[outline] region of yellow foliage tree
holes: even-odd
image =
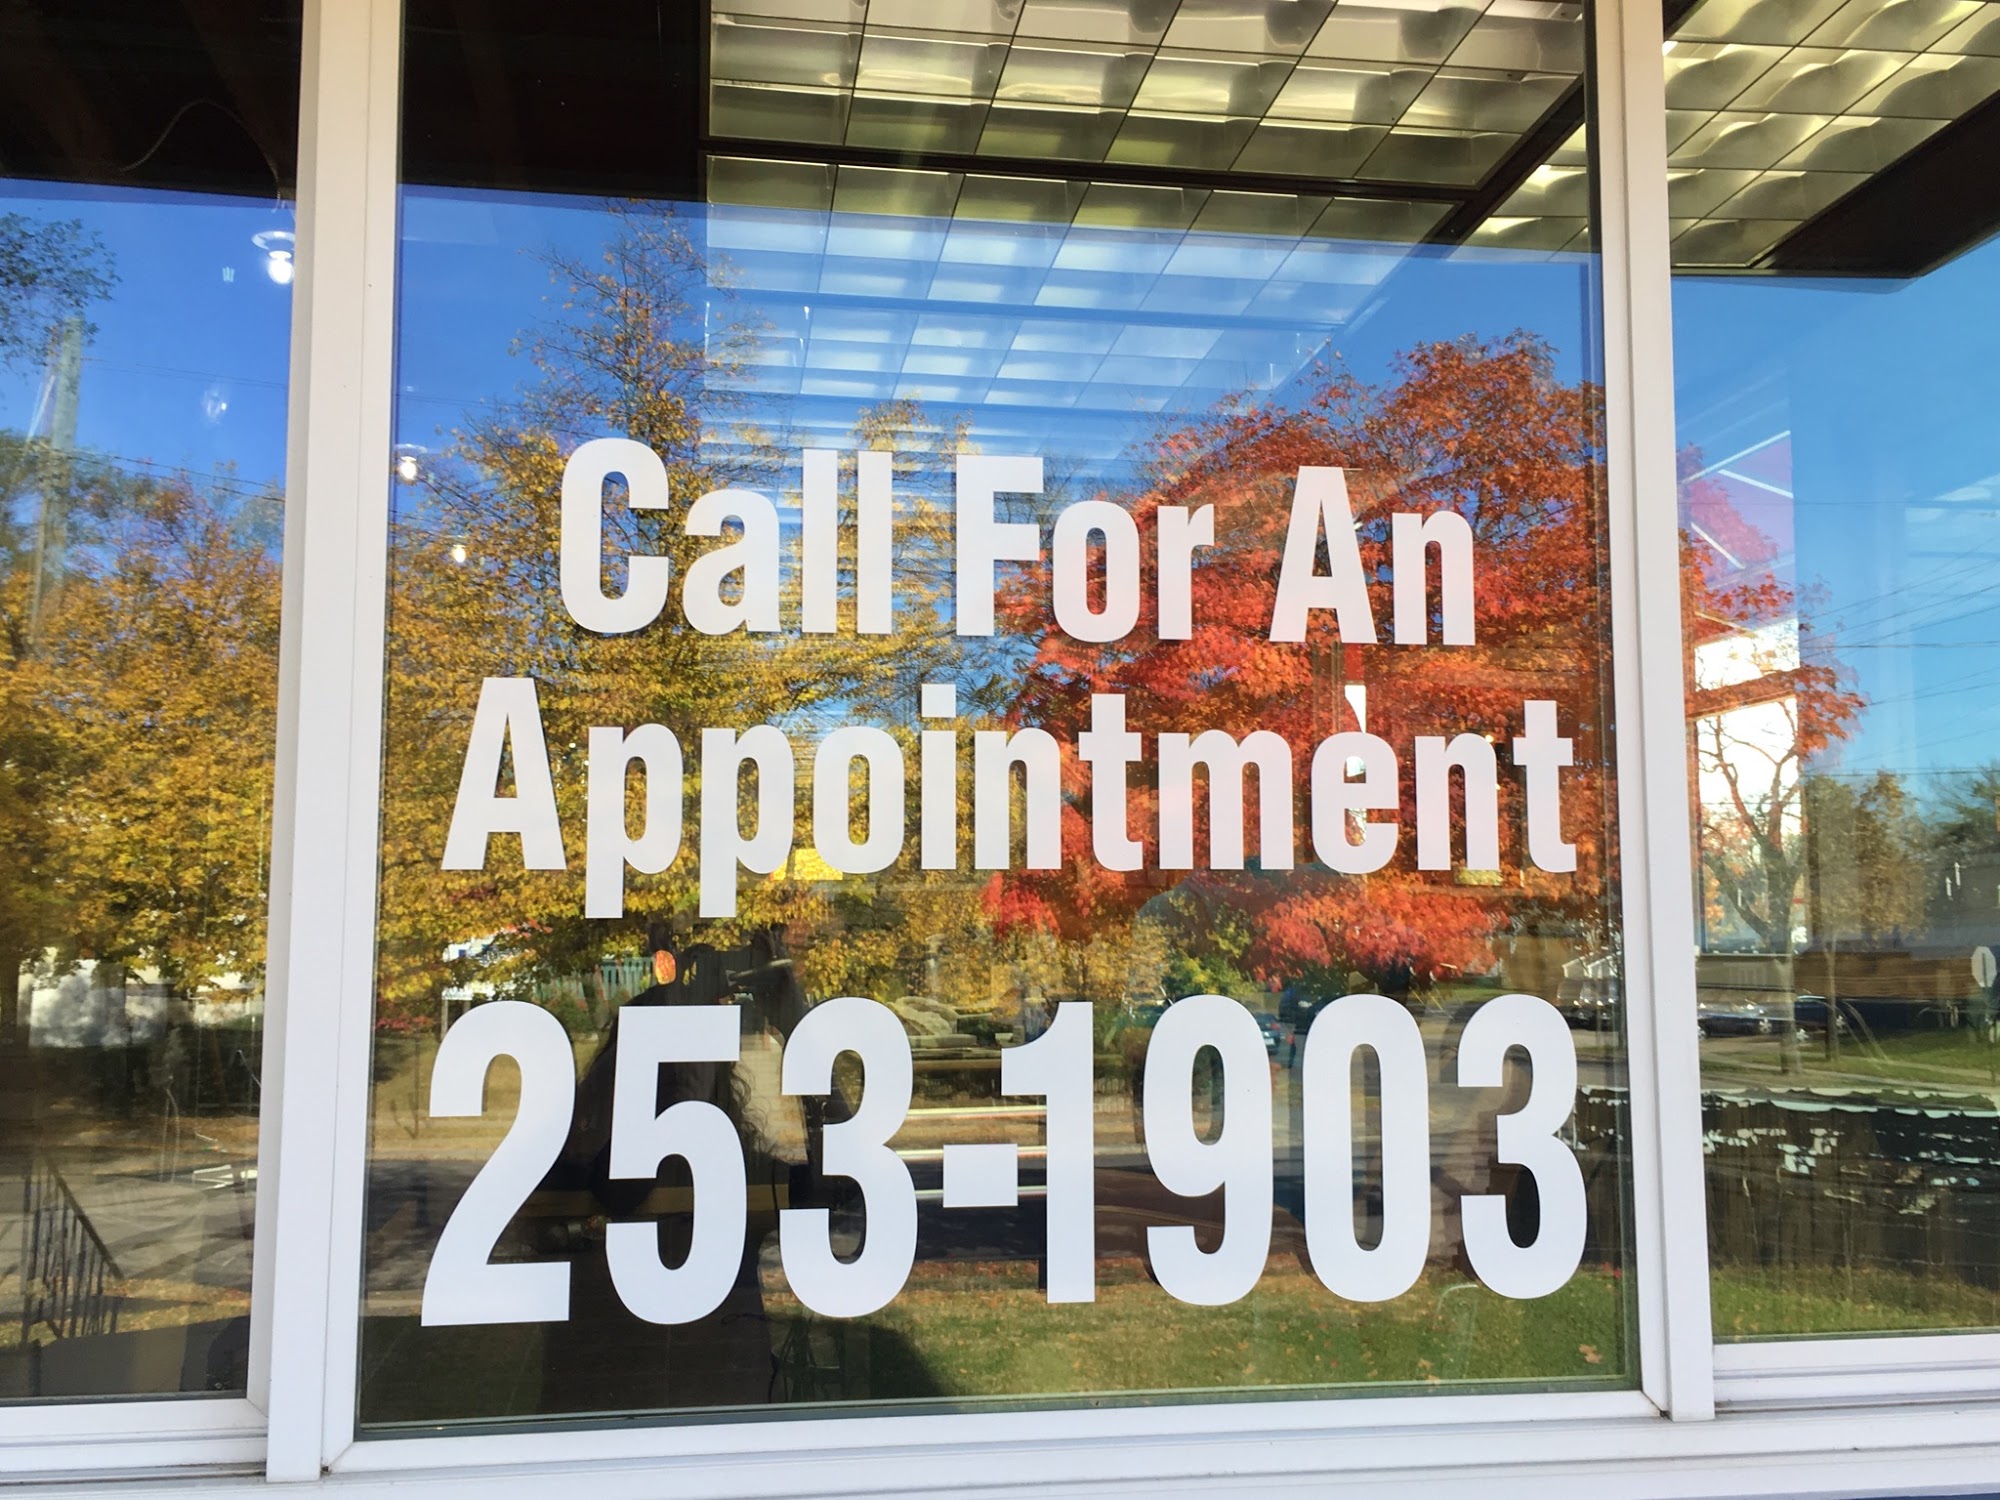
[[[281,503],[268,492],[241,497],[226,480],[204,487],[188,479],[136,479],[100,469],[90,477],[91,539],[72,551],[60,592],[45,603],[32,640],[28,626],[29,580],[18,567],[6,581],[0,691],[9,728],[0,813],[10,826],[7,911],[1,915],[18,961],[46,949],[156,968],[168,984],[184,992],[228,976],[254,984],[264,962],[269,821],[278,667],[280,568],[274,545]]]

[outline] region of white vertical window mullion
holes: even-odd
[[[1626,999],[1633,1106],[1631,1116],[1642,1388],[1661,1409],[1676,1419],[1705,1419],[1715,1411],[1693,947],[1694,935],[1676,497],[1662,14],[1658,0],[1600,0],[1596,13],[1601,261],[1604,284],[1606,407]]]
[[[271,1081],[262,1132],[252,1385],[269,1412],[268,1477],[311,1480],[351,1438],[373,936],[392,363],[400,0],[307,0],[304,16],[297,277],[294,300],[278,761],[274,810],[266,1079]]]

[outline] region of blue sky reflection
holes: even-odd
[[[1921,795],[1939,780],[2000,757],[2000,528],[2000,371],[1993,331],[2000,326],[2000,244],[1990,243],[1911,281],[1687,277],[1675,285],[1678,442],[1699,450],[1703,467],[1742,454],[1731,496],[1770,539],[1780,565],[1799,587],[1812,633],[1806,650],[1842,665],[1867,703],[1852,737],[1813,768],[1861,778],[1885,769],[1903,774]]]

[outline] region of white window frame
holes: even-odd
[[[357,1440],[354,1428],[372,1006],[397,241],[400,0],[306,0],[295,283],[267,1033],[248,1397],[0,1407],[0,1471],[19,1476],[229,1470],[353,1493],[537,1494],[587,1483],[602,1500],[655,1495],[948,1492],[1267,1494],[1296,1487],[1542,1496],[1553,1483],[1658,1495],[1898,1494],[1989,1487],[2000,1472],[2000,1333],[1938,1334],[1715,1345],[1710,1323],[1680,627],[1660,0],[1596,0],[1594,55],[1617,761],[1630,1067],[1638,1387],[1624,1392],[1248,1399],[1171,1406],[812,1418]]]
[[[266,1421],[261,1403],[244,1397],[185,1396],[160,1399],[27,1403],[0,1408],[0,1481],[10,1477],[60,1478],[72,1485],[79,1477],[112,1477],[129,1473],[195,1469],[258,1473],[266,1461]]]
[[[271,1405],[269,1471],[273,1478],[402,1473],[480,1465],[647,1463],[671,1470],[721,1464],[755,1494],[776,1482],[770,1432],[829,1461],[890,1467],[923,1490],[948,1491],[992,1471],[968,1456],[1004,1451],[1009,1472],[1066,1484],[1103,1476],[1112,1453],[1128,1475],[1163,1484],[1188,1471],[1190,1440],[1229,1472],[1350,1464],[1359,1447],[1430,1457],[1497,1429],[1601,1432],[1713,1415],[1695,1030],[1654,1007],[1655,993],[1693,994],[1691,945],[1651,936],[1693,932],[1686,879],[1651,880],[1654,868],[1687,869],[1686,786],[1671,433],[1643,420],[1671,395],[1670,373],[1635,356],[1642,338],[1667,338],[1664,100],[1656,15],[1644,69],[1632,70],[1631,13],[1608,7],[1597,17],[1605,321],[1614,661],[1641,666],[1617,675],[1618,765],[1628,999],[1639,1389],[1535,1395],[1362,1396],[942,1415],[790,1417],[780,1425],[738,1422],[357,1439],[354,1431],[369,1070],[393,355],[400,0],[371,0],[318,11],[319,99],[302,121],[302,244],[321,274],[300,311],[308,418],[331,426],[311,429],[296,492],[313,496],[301,599],[305,657],[325,664],[300,702],[300,784],[345,789],[343,796],[293,797],[288,866],[293,909],[347,912],[343,930],[297,934],[283,973],[289,987],[283,1077],[288,1111],[313,1098],[312,1127],[285,1133],[278,1180],[276,1346],[314,1365]],[[1633,328],[1643,268],[1660,295],[1650,327]],[[320,408],[321,358],[333,362],[340,406],[337,419]],[[374,68],[364,82],[346,71],[365,56]],[[1423,1445],[1384,1439],[1421,1431]],[[1626,262],[1622,247],[1653,249]],[[1646,152],[1659,170],[1635,170]]]

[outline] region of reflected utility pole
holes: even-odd
[[[84,327],[81,316],[66,317],[53,344],[51,377],[52,391],[48,438],[39,491],[28,629],[30,649],[39,644],[45,608],[52,607],[59,593],[66,562],[68,496],[76,442]]]
[[[52,341],[48,438],[40,475],[26,646],[29,653],[39,648],[45,610],[54,607],[65,565],[68,500],[76,438],[85,323],[79,315],[66,318]],[[0,1073],[0,1117],[19,1119],[32,1116],[36,1094],[11,1068],[25,1065],[26,1030],[27,1015],[19,982],[26,954],[0,950],[0,1053],[11,1054],[7,1072]]]
[[[1813,795],[1818,784],[1808,782],[1801,785],[1801,806],[1805,820],[1802,832],[1807,862],[1807,882],[1812,924],[1819,938],[1819,952],[1824,971],[1824,994],[1826,1030],[1823,1042],[1823,1056],[1830,1063],[1839,1056],[1839,986],[1837,974],[1837,913],[1829,913],[1818,831],[1826,824],[1822,797]]]

